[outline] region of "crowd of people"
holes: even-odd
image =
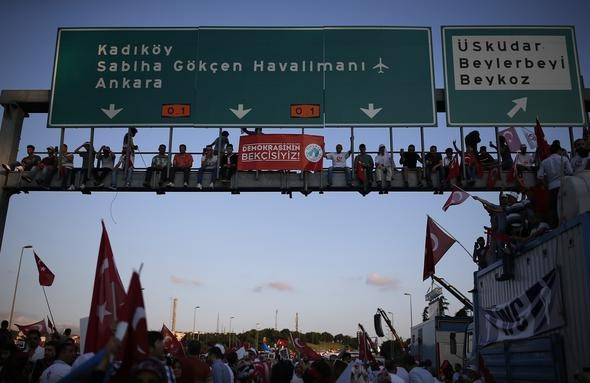
[[[555,172],[555,164],[541,165],[542,159],[527,152],[527,145],[522,145],[514,157],[504,136],[498,135],[498,147],[491,140],[488,145],[498,153],[497,159],[490,154],[486,146],[480,145],[479,131],[475,130],[465,136],[465,152],[457,147],[456,141],[442,152],[434,145],[423,155],[411,144],[399,150],[399,168],[395,164],[394,153],[387,150],[385,145],[379,145],[374,157],[368,153],[365,144],[360,144],[356,153],[351,148],[344,152],[342,144],[337,144],[334,152],[325,152],[324,157],[332,163],[327,170],[327,187],[334,185],[334,173],[343,173],[348,188],[355,185],[366,190],[376,186],[382,193],[389,189],[399,170],[404,187],[412,186],[433,188],[436,194],[442,194],[444,190],[450,190],[450,184],[463,184],[472,186],[487,173],[486,187],[493,188],[500,177],[505,173],[506,181],[518,184],[524,172],[538,171],[540,179],[547,175],[551,178]],[[33,145],[27,145],[27,154],[21,161],[2,165],[7,172],[22,172],[22,180],[49,188],[56,173],[61,181],[61,188],[70,190],[83,189],[89,186],[100,188],[105,187],[105,179],[110,175],[110,189],[117,190],[119,173],[123,174],[125,187],[131,186],[138,146],[133,141],[138,129],[130,128],[123,140],[123,145],[119,156],[106,144],[95,150],[90,142],[85,142],[70,152],[66,143],[59,147],[47,146],[47,155],[42,158],[36,153]],[[214,188],[218,179],[222,182],[229,182],[237,171],[238,155],[229,140],[229,132],[224,131],[213,142],[202,150],[200,164],[197,168],[196,188],[202,189],[205,175],[209,173],[208,188]],[[157,153],[146,166],[143,188],[152,188],[153,173],[158,173],[157,187],[176,187],[176,173],[183,173],[182,187],[189,187],[194,153],[187,152],[187,144],[180,144],[176,153],[169,153],[165,144],[160,144]],[[558,141],[554,141],[559,155],[567,159],[566,175],[588,169],[588,152],[590,148],[590,138],[586,136],[574,142],[574,153],[569,156]],[[77,154],[82,160],[81,168],[74,167],[74,158]],[[244,130],[244,134],[260,134],[259,131]],[[347,164],[349,157],[355,157],[351,167]],[[552,179],[547,186],[552,190],[555,183]],[[415,181],[410,179],[409,173],[415,174]],[[89,185],[90,176],[94,179],[93,185]]]
[[[395,358],[382,361],[372,358],[365,361],[355,358],[346,350],[342,350],[336,358],[309,358],[284,348],[268,353],[244,346],[228,348],[221,344],[209,345],[203,353],[201,342],[193,338],[183,339],[184,354],[166,352],[163,334],[157,331],[147,331],[149,350],[147,355],[129,366],[121,364],[113,369],[112,360],[118,355],[120,344],[113,336],[102,352],[79,355],[79,346],[68,331],[61,335],[56,332],[44,338],[38,330],[34,329],[27,332],[20,348],[15,343],[7,321],[3,321],[0,333],[0,383],[55,383],[59,381],[96,383],[110,381],[164,383],[197,383],[201,382],[224,383],[325,383],[333,382],[346,383],[386,383],[482,382],[476,366],[461,367],[458,363],[453,367],[445,360],[437,371],[428,359],[419,365],[409,354],[400,354]]]

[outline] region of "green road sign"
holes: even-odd
[[[442,29],[447,116],[447,126],[532,126],[537,116],[544,125],[563,126],[583,125],[584,120],[578,61],[573,27],[446,27]]]
[[[357,28],[263,28],[59,29],[48,125],[52,127],[113,126],[232,126],[312,127],[335,126],[431,126],[436,124],[430,29],[377,27]]]

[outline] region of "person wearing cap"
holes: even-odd
[[[100,187],[104,186],[104,179],[113,171],[115,164],[115,160],[116,156],[111,150],[109,146],[102,145],[100,149],[96,154],[97,163],[97,167],[92,170],[94,179],[94,186]],[[111,186],[115,185],[111,181]]]
[[[390,153],[386,152],[386,147],[384,144],[380,144],[378,149],[378,153],[375,158],[375,171],[377,184],[380,189],[386,188],[385,182],[389,182],[390,187],[393,176],[393,161],[392,157]]]
[[[540,165],[537,174],[537,178],[543,181],[550,194],[550,210],[549,225],[553,228],[558,226],[558,217],[557,208],[559,191],[561,184],[561,177],[564,176],[571,175],[573,172],[571,165],[567,158],[563,157],[561,154],[561,148],[558,142],[553,142],[550,147],[550,156],[543,160]]]
[[[526,152],[527,148],[525,144],[521,144],[519,152],[516,154],[515,161],[517,171],[519,175],[524,171],[529,171],[533,170],[534,162],[532,156]]]
[[[217,345],[209,349],[207,357],[207,361],[211,367],[211,374],[213,379],[213,383],[231,383],[231,377],[229,371],[227,367],[223,362],[223,353]]]
[[[35,179],[36,183],[45,187],[49,187],[52,179],[57,170],[58,162],[57,155],[57,147],[48,146],[47,149],[47,157],[44,157],[38,165],[38,167],[41,171],[36,174]]]
[[[328,168],[328,180],[327,187],[332,185],[334,171],[344,171],[346,183],[349,187],[352,183],[352,178],[350,169],[346,165],[346,160],[352,155],[352,150],[348,150],[347,152],[342,152],[343,148],[341,144],[336,144],[336,152],[325,153],[324,156],[327,159],[332,161],[332,166]]]

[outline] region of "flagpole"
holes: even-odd
[[[473,256],[463,245],[460,241],[459,241],[435,220],[431,217],[432,216],[427,215],[439,228],[449,236],[455,240],[457,244],[459,244],[466,252],[471,260],[473,260]]]
[[[49,304],[47,294],[46,296],[45,286],[41,286],[43,291],[48,308],[54,328],[56,328],[56,322],[54,318]]]

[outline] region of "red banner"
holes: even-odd
[[[295,170],[320,171],[323,165],[324,145],[324,140],[323,136],[296,134],[254,134],[240,137],[240,141],[238,157],[238,170],[242,171],[255,170]]]

